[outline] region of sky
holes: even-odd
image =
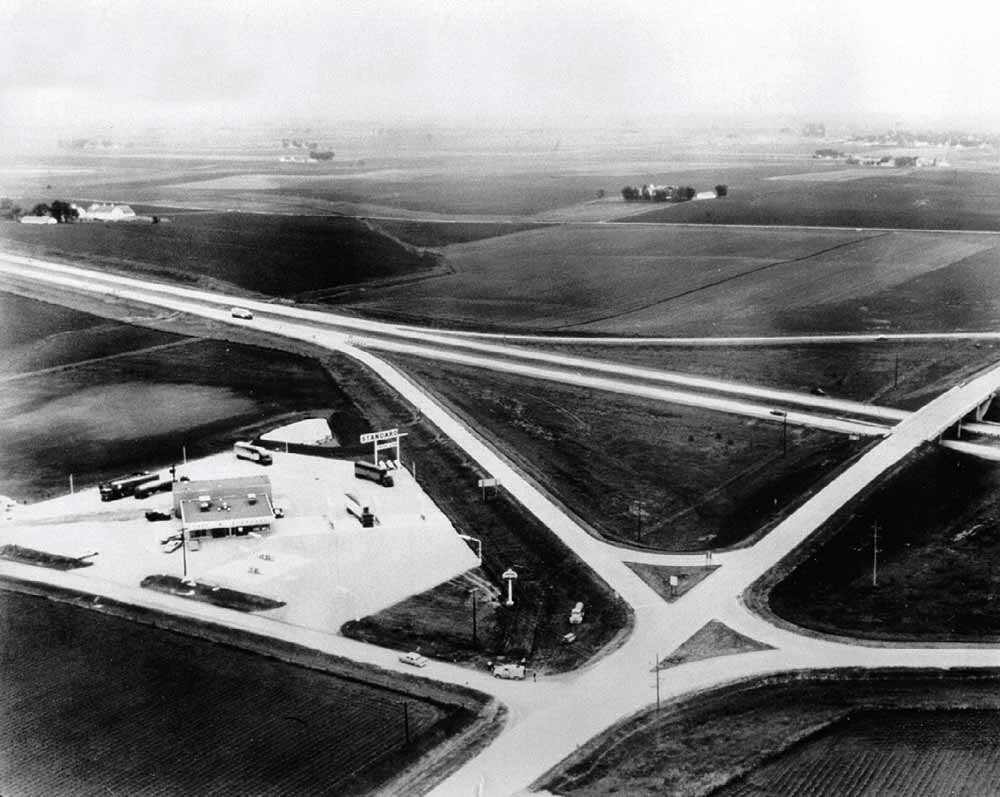
[[[6,71],[0,85],[0,125],[119,126],[268,123],[294,119],[456,122],[699,116],[894,116],[904,121],[1000,120],[1000,50],[995,43],[1000,13],[989,3],[826,2],[773,0],[567,2],[398,0],[233,0],[175,1],[74,0],[68,4],[0,0],[0,42]]]

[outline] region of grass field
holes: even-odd
[[[627,222],[655,222],[775,225],[814,225],[825,226],[1000,230],[1000,177],[996,174],[943,168],[914,170],[901,174],[894,169],[850,181],[818,180],[782,180],[752,179],[745,182],[729,180],[729,196],[722,201],[687,203],[680,207],[653,210],[648,213],[622,219]]]
[[[41,256],[62,256],[89,266],[107,267],[137,275],[213,286],[223,283],[254,292],[288,296],[377,279],[407,276],[433,269],[437,260],[382,234],[362,222],[346,219],[229,213],[210,213],[171,216],[172,222],[154,225],[144,223],[116,224],[82,223],[41,228],[0,222],[0,243],[6,240],[37,251]]]
[[[637,715],[606,731],[533,785],[563,795],[629,794],[682,796],[763,794],[772,795],[927,795],[992,793],[997,763],[996,734],[1000,720],[996,673],[917,673],[904,677],[892,672],[827,672],[767,680],[717,690]]]
[[[5,347],[0,354],[0,404],[6,422],[0,428],[0,449],[6,453],[0,465],[0,492],[22,500],[66,492],[70,473],[80,487],[121,472],[167,466],[179,460],[182,445],[192,457],[224,448],[240,435],[251,434],[274,417],[305,410],[324,411],[349,423],[356,408],[315,361],[265,349],[183,337],[113,322],[15,295],[0,293]]]
[[[991,285],[999,256],[995,237],[912,233],[867,233],[842,231],[667,228],[609,225],[605,226],[559,226],[447,247],[443,253],[454,274],[403,288],[387,288],[353,305],[364,312],[447,325],[644,335],[760,335],[833,332],[977,328],[1000,319],[1000,309],[978,285],[981,273]],[[980,308],[968,318],[969,305]]]
[[[783,517],[794,503],[817,486],[865,444],[843,436],[789,428],[788,456],[784,456],[781,423],[751,422],[728,415],[595,391],[588,391],[511,375],[493,373],[393,354],[388,357],[502,445],[506,454],[607,539],[658,549],[683,551],[734,546]]]
[[[4,689],[0,691],[0,791],[7,795],[134,794],[365,794],[407,764],[406,749],[458,719],[463,709],[355,681],[37,597],[0,591],[0,664]],[[408,716],[410,740],[407,745],[404,710]]]
[[[824,631],[880,639],[988,641],[1000,639],[1000,568],[993,567],[1000,550],[1000,476],[995,465],[942,450],[925,451],[915,462],[885,483],[869,500],[826,532],[829,537],[771,591],[769,600],[772,610],[792,623]],[[879,527],[877,587],[872,585],[874,529]]]
[[[706,346],[702,347],[625,345],[551,344],[532,346],[550,352],[694,375],[703,377],[808,393],[818,388],[833,397],[910,409],[915,409],[976,371],[1000,359],[1000,342],[956,341],[839,343],[766,346]]]

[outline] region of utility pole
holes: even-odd
[[[659,656],[657,652],[656,657],[655,669],[656,675],[656,706],[657,714],[659,717],[660,707],[660,673],[661,669]]]
[[[877,565],[878,543],[878,539],[879,525],[877,521],[873,525],[873,560],[872,583],[872,587],[877,587]]]
[[[182,446],[182,454],[183,464],[187,465],[186,446]]]
[[[74,494],[74,479],[73,474],[69,474],[69,483],[70,491],[71,495]]]
[[[477,624],[477,598],[478,590],[475,589],[470,590],[472,601],[472,643],[474,649],[478,649]]]
[[[410,729],[408,711],[408,702],[404,701],[403,704],[403,713],[404,725],[405,741],[406,745],[410,745]]]
[[[895,354],[894,377],[894,388],[897,386],[898,382],[899,360],[899,356]]]

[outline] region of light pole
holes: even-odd
[[[879,525],[877,521],[873,525],[873,560],[872,583],[872,587],[877,587],[877,564],[878,542]]]
[[[517,573],[512,568],[508,568],[502,575],[502,579],[507,582],[508,592],[507,600],[505,605],[509,607],[514,605],[513,596],[513,583],[518,577]]]
[[[787,455],[787,411],[773,410],[769,413],[774,416],[782,418],[782,452],[783,457]]]

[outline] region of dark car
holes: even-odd
[[[172,517],[171,513],[150,510],[145,512],[145,518],[149,521],[169,521]]]

